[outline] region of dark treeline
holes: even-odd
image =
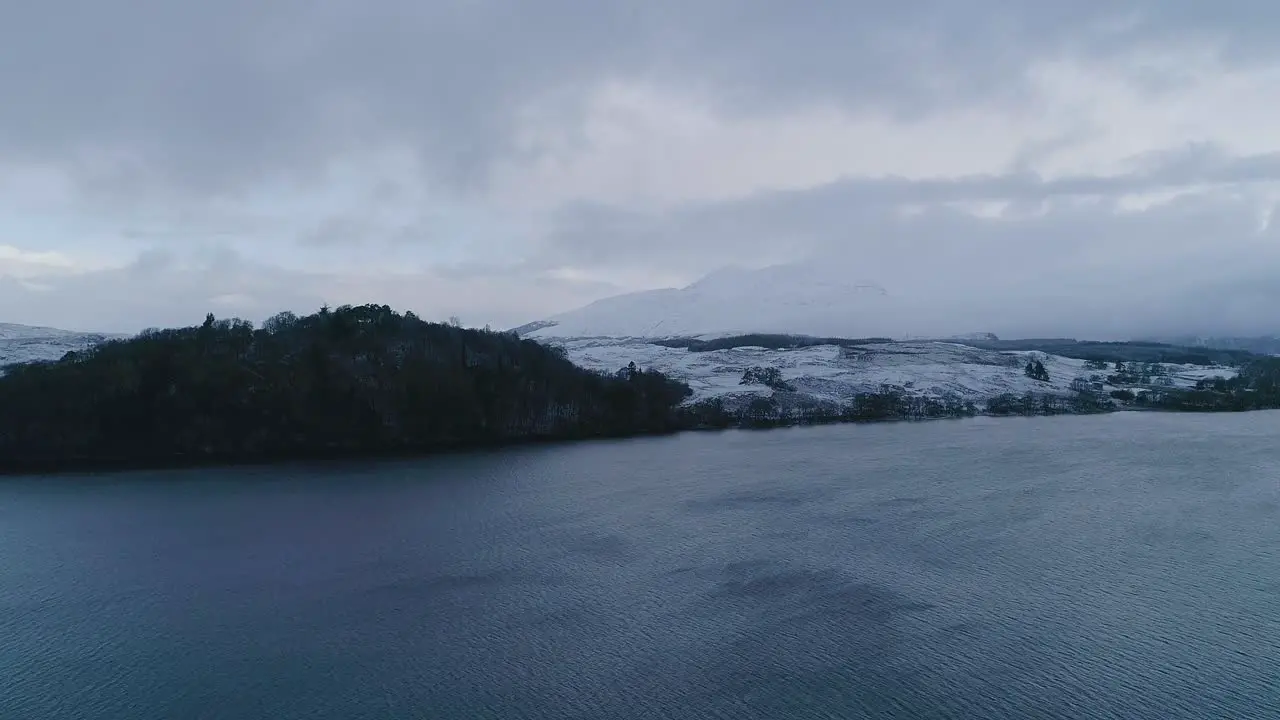
[[[1126,362],[1186,364],[1206,366],[1217,365],[1239,365],[1258,357],[1252,353],[1244,350],[1178,346],[1155,342],[1136,341],[1124,342],[1082,341],[1071,339],[1039,339],[1005,340],[978,339],[963,341],[968,345],[984,349],[1000,351],[1036,351],[1064,357],[1109,363]]]
[[[910,395],[898,388],[884,387],[880,391],[858,393],[840,403],[826,403],[803,399],[795,392],[776,392],[770,396],[758,396],[748,399],[713,398],[692,404],[685,412],[688,423],[695,428],[721,428],[742,427],[761,428],[796,425],[893,420],[915,420],[972,417],[980,413],[974,403],[958,398],[935,398]]]
[[[1280,338],[1273,336],[1234,337],[1222,337],[1176,336],[1169,338],[1154,338],[1153,342],[1162,342],[1177,346],[1244,351],[1258,355],[1280,355]]]
[[[1101,397],[1086,392],[1069,395],[1060,395],[1049,393],[1025,393],[1021,395],[1009,393],[999,395],[986,402],[986,414],[996,416],[1022,415],[1027,416],[1070,414],[1092,414],[1109,412],[1116,409],[1114,404]]]
[[[184,464],[421,451],[526,440],[614,436],[672,431],[686,424],[678,407],[690,391],[687,385],[632,366],[606,376],[569,363],[563,352],[513,335],[425,322],[408,313],[401,315],[382,305],[321,309],[311,316],[278,315],[257,329],[245,321],[207,318],[203,326],[145,332],[133,338],[111,341],[53,362],[11,366],[0,379],[0,470],[13,471],[84,467]]]
[[[562,350],[506,333],[422,321],[380,305],[326,309],[305,318],[282,312],[257,329],[245,321],[208,318],[202,326],[145,332],[133,338],[112,340],[53,362],[9,366],[0,377],[0,472],[234,462],[420,452],[542,439],[565,439],[659,433],[683,429],[956,417],[1103,412],[1123,406],[1189,411],[1234,411],[1280,407],[1280,358],[1252,358],[1235,378],[1206,380],[1190,391],[1162,385],[1149,361],[1116,363],[1112,380],[1152,381],[1147,389],[1099,395],[1100,382],[1081,382],[1073,395],[1031,394],[993,397],[982,409],[962,399],[917,397],[891,386],[836,402],[816,400],[798,392],[774,368],[747,367],[740,384],[768,387],[772,394],[718,398],[687,404],[689,386],[632,364],[613,373],[596,373],[571,364]],[[796,336],[742,336],[725,342],[748,344],[792,342]],[[1047,371],[1032,362],[1027,372],[1042,380]],[[1106,361],[1096,358],[1090,366],[1110,371]]]
[[[784,350],[829,345],[844,347],[854,347],[871,344],[884,344],[894,342],[889,338],[853,338],[819,337],[803,335],[755,333],[705,340],[694,338],[676,338],[653,340],[653,344],[673,348],[687,349],[693,352],[705,352],[746,347],[761,347],[773,350]]]
[[[1230,378],[1217,377],[1199,381],[1194,389],[1176,390],[1163,389],[1134,395],[1132,401],[1135,405],[1168,410],[1207,412],[1243,411],[1280,408],[1280,358],[1258,358],[1243,366],[1236,377]]]
[[[1062,338],[1003,340],[988,337],[956,340],[940,340],[994,351],[1037,351],[1057,356],[1110,363],[1125,362],[1189,364],[1206,366],[1215,365],[1239,365],[1258,357],[1254,353],[1241,349],[1181,346],[1151,341],[1086,341]],[[651,341],[658,345],[701,352],[747,347],[762,347],[773,350],[786,350],[825,345],[856,347],[872,344],[892,344],[893,339],[872,337],[860,338],[823,337],[787,334],[754,333],[706,340],[695,338],[671,338]]]

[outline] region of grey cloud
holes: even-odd
[[[1258,206],[1227,191],[1193,194],[1137,211],[1120,211],[1115,202],[1123,195],[1183,186],[1190,181],[1229,184],[1228,191],[1246,183],[1280,180],[1280,154],[1233,158],[1210,146],[1193,146],[1144,160],[1130,175],[1046,180],[1024,173],[943,181],[849,180],[812,190],[780,193],[653,214],[597,207],[566,212],[543,253],[544,264],[573,261],[604,272],[621,267],[688,268],[692,277],[725,266],[799,262],[817,273],[876,281],[896,297],[902,327],[919,327],[921,332],[993,331],[1013,335],[1129,336],[1155,332],[1278,332],[1280,324],[1273,311],[1280,290],[1280,223],[1260,230]],[[979,217],[946,204],[974,200],[1011,200],[1021,210],[998,219]],[[903,216],[901,206],[919,204],[917,213]]]
[[[349,206],[297,238],[303,218],[224,210],[264,179],[310,183],[336,158],[404,147],[415,153],[427,178],[383,180],[371,202],[414,206],[429,189],[451,198],[482,190],[495,161],[538,154],[515,133],[529,102],[554,98],[540,109],[573,140],[586,92],[608,78],[634,78],[694,88],[732,114],[782,114],[811,99],[912,117],[992,98],[1021,103],[1028,62],[1069,54],[1101,59],[1149,43],[1216,40],[1233,63],[1276,59],[1280,5],[1259,0],[1037,3],[1015,0],[794,3],[748,0],[586,2],[497,0],[225,0],[221,2],[47,0],[12,4],[0,14],[0,172],[22,163],[61,168],[91,196],[80,209],[127,224],[134,240],[157,242],[246,236],[297,239],[313,253],[373,235],[401,244],[426,244],[468,222],[375,221]],[[651,213],[599,206],[564,207],[530,261],[513,267],[455,264],[448,274],[416,274],[369,281],[251,264],[227,254],[190,268],[163,254],[150,254],[128,268],[27,283],[0,278],[0,305],[9,320],[108,330],[193,322],[220,305],[250,317],[348,300],[387,302],[435,316],[518,324],[608,294],[616,288],[552,279],[554,267],[701,272],[734,262],[752,265],[809,257],[934,301],[963,295],[967,304],[938,306],[962,330],[982,329],[984,317],[1005,317],[1011,328],[1035,328],[1043,320],[1107,327],[1112,308],[1153,308],[1122,317],[1263,325],[1280,266],[1259,244],[1251,209],[1222,196],[1190,198],[1140,213],[1115,214],[1115,197],[1191,184],[1245,184],[1280,179],[1280,154],[1235,158],[1209,144],[1138,158],[1125,176],[1045,179],[1028,171],[1041,158],[1081,139],[1070,135],[1024,149],[1010,173],[940,180],[850,179],[819,188]],[[990,199],[1009,201],[1015,210],[1005,221],[978,219],[945,204]],[[1007,307],[1018,291],[1052,304],[1052,313],[1018,315]],[[499,228],[459,239],[461,257],[507,230]],[[1176,67],[1149,78],[1150,92],[1162,92],[1181,81]],[[146,209],[179,208],[148,225]],[[900,208],[920,204],[921,213],[903,219]]]
[[[304,232],[298,239],[298,243],[304,247],[326,247],[359,245],[380,229],[366,220],[348,216],[340,216],[327,219],[316,226]]]
[[[677,219],[596,209],[577,237],[559,236],[562,243],[596,242],[596,250],[560,248],[575,264],[603,271],[649,265],[659,270],[686,268],[692,276],[724,266],[798,262],[818,278],[874,281],[890,291],[893,327],[913,333],[990,331],[1009,336],[1068,335],[1100,338],[1165,333],[1272,333],[1280,331],[1273,309],[1280,305],[1280,224],[1260,232],[1252,206],[1226,193],[1187,197],[1142,211],[1117,214],[1109,201],[1048,200],[1041,214],[989,220],[937,204],[905,219],[883,205],[827,190],[688,209]],[[307,312],[322,304],[384,302],[434,319],[457,315],[470,323],[509,327],[545,317],[620,291],[608,284],[561,281],[548,271],[553,255],[523,266],[460,264],[446,272],[367,276],[306,273],[250,262],[231,252],[211,253],[193,262],[166,251],[151,251],[127,267],[82,275],[40,277],[34,283],[0,278],[0,302],[8,321],[107,331],[133,331],[149,325],[183,325],[198,322],[205,312],[260,320],[282,309]]]
[[[660,214],[596,205],[580,205],[562,210],[555,230],[549,236],[540,261],[549,266],[567,263],[601,267],[623,263],[652,263],[656,268],[682,263],[706,267],[736,259],[753,264],[765,256],[826,251],[845,244],[868,252],[898,241],[907,231],[919,233],[936,221],[959,226],[977,222],[969,214],[944,208],[949,203],[1004,201],[1011,203],[1017,216],[1049,211],[1044,217],[1030,221],[1036,228],[1024,245],[1044,253],[1056,245],[1045,238],[1064,233],[1082,233],[1082,238],[1110,232],[1139,233],[1142,229],[1128,227],[1133,215],[1116,215],[1116,203],[1125,196],[1179,188],[1194,184],[1245,184],[1280,180],[1280,152],[1233,158],[1212,144],[1197,144],[1140,158],[1131,173],[1112,176],[1071,176],[1047,180],[1030,172],[931,180],[852,178],[816,188],[759,195],[752,198],[691,206]],[[935,228],[928,233],[948,234],[948,244],[964,246],[963,226],[958,233]],[[910,222],[902,219],[902,208],[921,205],[924,214]],[[1008,227],[1024,228],[1027,224],[1006,223]]]
[[[137,193],[143,188],[232,193],[251,180],[280,173],[308,179],[330,156],[396,143],[417,149],[430,173],[458,188],[477,188],[494,158],[519,152],[512,135],[517,112],[530,100],[560,91],[572,106],[580,91],[605,77],[636,76],[699,85],[739,112],[770,112],[793,101],[818,97],[912,114],[992,95],[1017,99],[1026,61],[1066,51],[1114,53],[1146,40],[1211,36],[1230,37],[1229,50],[1243,61],[1276,51],[1271,39],[1280,21],[1280,6],[1259,1],[1206,4],[1189,0],[1055,4],[990,0],[963,4],[941,0],[800,5],[759,0],[650,0],[619,3],[495,0],[355,0],[175,3],[158,0],[14,2],[0,25],[0,159],[63,163],[98,192]],[[1099,31],[1102,21],[1136,12],[1139,20],[1121,30]]]
[[[125,267],[63,277],[41,278],[42,290],[0,277],[0,302],[9,321],[106,332],[133,332],[145,326],[182,326],[198,323],[207,312],[258,319],[285,307],[319,307],[314,295],[297,291],[298,285],[283,273],[242,263],[236,256],[228,254],[207,259],[194,267],[180,264],[170,252],[150,250]],[[220,297],[244,298],[235,307],[217,302]]]
[[[239,317],[258,322],[284,309],[308,314],[323,305],[371,303],[387,304],[401,311],[412,310],[425,318],[443,320],[454,315],[473,325],[513,326],[525,322],[528,314],[547,315],[620,291],[608,284],[560,280],[545,274],[494,266],[463,265],[445,274],[422,272],[363,276],[299,271],[248,260],[231,251],[210,252],[195,258],[163,250],[150,250],[123,267],[74,275],[43,276],[28,280],[0,276],[0,302],[5,321],[102,332],[135,332],[145,327],[171,327],[198,324],[209,311],[220,317]]]
[[[333,155],[391,142],[417,146],[441,175],[465,183],[491,153],[505,149],[513,110],[535,92],[606,72],[624,22],[607,11],[567,3],[417,2],[407,0],[258,3],[241,0],[213,3],[177,4],[152,0],[129,0],[120,3],[62,2],[16,4],[0,27],[0,89],[7,99],[0,113],[0,152],[10,157],[65,160],[82,153],[119,153],[140,163],[134,174],[118,178],[113,164],[103,181],[179,182],[197,191],[223,190],[268,173],[288,173],[304,177]]]

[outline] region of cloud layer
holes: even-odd
[[[1163,331],[1280,332],[1271,310],[1280,298],[1272,212],[1280,187],[1280,141],[1272,132],[1280,80],[1280,7],[1260,2],[1013,3],[853,2],[810,7],[755,1],[578,3],[495,0],[168,3],[157,0],[51,0],[7,10],[0,32],[0,320],[112,331],[198,321],[206,311],[259,319],[277,310],[371,300],[476,324],[514,325],[622,291],[684,284],[721,266],[810,261],[877,282],[912,303],[902,331],[927,326],[1102,335]]]

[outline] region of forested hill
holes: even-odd
[[[133,338],[111,341],[53,362],[10,366],[0,378],[0,471],[247,461],[373,453],[412,452],[526,440],[628,435],[677,429],[679,403],[691,392],[685,384],[632,367],[607,376],[574,366],[559,351],[513,335],[425,322],[408,313],[401,315],[384,306],[327,308],[305,318],[282,312],[256,330],[249,322],[208,318],[201,327],[147,331]]]

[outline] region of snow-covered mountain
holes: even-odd
[[[104,341],[119,336],[109,334],[77,332],[45,327],[39,327],[5,323],[0,323],[0,369],[9,364],[48,360],[55,360],[72,351],[80,351]]]
[[[1141,392],[1162,387],[1192,387],[1200,378],[1235,375],[1235,368],[1163,365],[1149,387],[1115,387],[1106,383],[1107,372],[1087,369],[1084,361],[1034,352],[1049,373],[1048,382],[1027,376],[1028,353],[980,349],[966,344],[997,339],[989,333],[954,334],[963,328],[940,329],[952,308],[946,303],[925,301],[930,288],[914,288],[914,298],[896,296],[875,283],[858,279],[843,267],[826,268],[811,262],[752,270],[733,269],[716,272],[684,288],[648,291],[616,296],[515,329],[521,336],[564,347],[570,360],[587,368],[612,372],[632,362],[687,382],[695,392],[690,402],[716,398],[737,402],[764,395],[809,405],[845,405],[858,395],[891,388],[907,396],[971,402],[980,408],[999,396],[1035,394],[1068,397],[1083,391],[1106,398],[1112,390],[1125,389]],[[815,338],[897,338],[899,342],[879,344],[842,343],[787,349],[753,347],[707,350],[705,346],[694,349],[672,338],[722,338],[753,333],[774,333]],[[785,389],[741,381],[750,368],[779,373]],[[946,340],[906,341],[903,337],[923,327],[935,327]]]
[[[541,338],[542,342],[563,347],[572,362],[590,369],[613,373],[633,362],[642,367],[657,370],[688,383],[695,393],[688,402],[719,398],[732,404],[767,395],[800,406],[843,406],[859,394],[880,392],[889,387],[907,396],[964,400],[981,407],[997,396],[1033,394],[1069,396],[1079,391],[1082,383],[1092,391],[1104,395],[1115,388],[1100,381],[1109,373],[1088,369],[1084,361],[1039,353],[1005,352],[968,347],[961,341],[870,343],[851,346],[821,345],[791,349],[771,349],[741,346],[714,350],[692,350],[677,343],[659,344],[646,337],[608,337],[606,333],[594,333],[595,337]],[[79,351],[120,336],[0,323],[0,375],[7,364],[57,359],[71,351]],[[1235,375],[1234,368],[1165,364],[1158,372],[1157,386],[1190,387],[1203,378]],[[744,374],[751,368],[776,369],[788,389],[781,390],[761,384],[743,384]],[[1042,361],[1048,373],[1049,381],[1035,380],[1023,372],[1030,355]],[[544,328],[532,327],[531,335]]]
[[[886,318],[894,300],[886,289],[873,282],[856,278],[843,270],[795,264],[774,266],[756,270],[728,269],[715,272],[686,287],[645,291],[605,298],[584,307],[517,328],[521,335],[533,338],[604,337],[661,337],[768,332],[862,337],[896,335]]]

